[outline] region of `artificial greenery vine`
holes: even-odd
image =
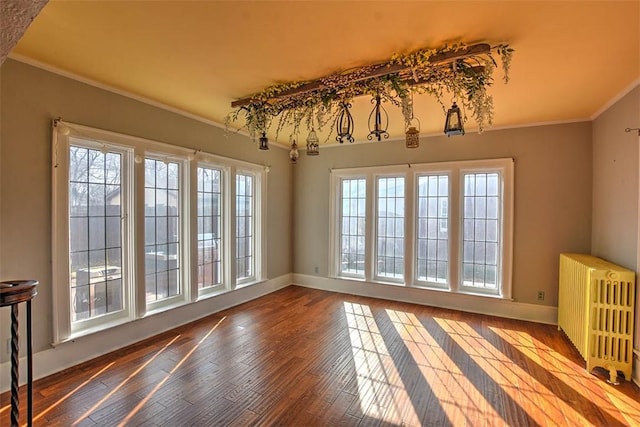
[[[242,116],[248,133],[254,139],[270,129],[276,122],[276,138],[285,126],[292,126],[292,134],[298,134],[303,123],[309,130],[314,128],[320,131],[328,124],[333,125],[340,111],[339,106],[344,102],[348,103],[355,97],[366,95],[374,96],[380,95],[383,100],[401,108],[406,124],[414,117],[411,93],[433,95],[445,111],[451,96],[460,103],[465,111],[469,110],[481,133],[493,121],[493,99],[486,89],[493,84],[493,74],[497,64],[492,54],[499,56],[504,76],[504,83],[508,83],[511,62],[514,50],[507,44],[501,44],[491,47],[489,51],[468,56],[445,65],[431,62],[435,55],[457,52],[468,47],[460,42],[437,49],[425,48],[406,54],[395,54],[384,64],[363,66],[347,72],[338,72],[320,79],[321,85],[312,90],[296,93],[288,92],[311,83],[306,81],[288,82],[277,84],[251,96],[250,102],[232,111],[225,120],[228,127]],[[402,71],[378,77],[365,78],[375,68],[401,65]]]

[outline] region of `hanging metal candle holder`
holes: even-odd
[[[406,148],[418,148],[419,146],[420,123],[418,119],[414,117],[412,117],[408,124],[408,126],[405,132],[406,138]],[[417,126],[414,126],[414,122],[417,123]]]
[[[389,135],[387,131],[388,125],[388,114],[381,104],[381,98],[379,94],[370,102],[375,103],[374,108],[370,114],[368,124],[370,132],[366,139],[372,140],[374,136],[380,141],[382,136],[386,139],[388,139]]]
[[[265,132],[262,132],[262,136],[259,139],[259,149],[262,150],[269,150],[269,146],[268,139]]]
[[[454,101],[452,106],[447,112],[445,124],[444,129],[444,133],[449,137],[455,135],[464,135],[465,133],[463,125],[463,121],[460,109]]]
[[[312,128],[308,136],[306,141],[307,143],[307,147],[306,154],[310,156],[315,156],[319,155],[319,139],[314,129],[315,128]]]
[[[341,105],[341,110],[336,120],[336,134],[337,132],[336,140],[342,144],[346,140],[353,144],[354,141],[353,135],[354,127],[354,123],[353,118],[349,111],[351,104],[344,101]]]

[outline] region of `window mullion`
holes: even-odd
[[[365,274],[365,281],[370,282],[374,279],[374,275],[375,241],[377,235],[376,230],[377,220],[374,214],[376,210],[375,177],[371,172],[366,175],[366,205],[365,222],[366,226],[365,249],[365,266],[364,270]]]
[[[449,187],[449,215],[448,224],[450,232],[449,233],[449,287],[452,292],[457,292],[459,289],[459,278],[461,273],[462,263],[461,231],[463,222],[462,214],[463,194],[461,190],[461,172],[456,169],[451,172],[450,177],[451,183]]]
[[[144,317],[147,311],[146,300],[146,290],[145,285],[146,281],[145,272],[145,176],[144,149],[135,149],[135,158],[143,161],[136,161],[134,168],[134,199],[135,213],[134,228],[137,245],[136,243],[134,250],[135,266],[136,264],[134,285],[130,288],[134,296],[135,306],[134,311],[137,318]]]
[[[221,196],[220,201],[221,205],[220,210],[222,216],[220,227],[221,227],[222,251],[220,266],[222,270],[221,279],[222,284],[225,289],[230,289],[232,281],[231,271],[233,270],[231,266],[234,258],[235,250],[234,242],[235,236],[232,232],[234,225],[234,219],[235,211],[234,209],[235,191],[232,178],[232,171],[230,167],[226,167],[222,170],[221,179]]]
[[[188,288],[190,300],[195,302],[198,298],[198,238],[197,203],[198,197],[197,193],[198,189],[197,180],[197,161],[191,160],[188,164],[188,190],[184,193],[188,195],[185,203],[187,207],[187,212],[185,212],[185,218],[187,218],[187,225],[184,229],[188,230],[188,234],[184,244],[187,254],[191,254],[189,257],[189,263],[185,263],[185,267],[189,265],[190,280],[185,282],[185,291]]]
[[[414,281],[415,273],[415,262],[414,258],[415,238],[415,202],[417,195],[415,188],[415,173],[410,170],[405,177],[405,216],[404,223],[405,227],[404,232],[404,282],[405,286],[412,286]]]
[[[237,284],[237,274],[236,233],[237,222],[236,211],[236,197],[237,175],[237,171],[235,167],[231,167],[230,170],[231,182],[228,188],[228,197],[229,223],[228,231],[229,231],[228,241],[229,255],[225,261],[226,271],[228,271],[229,287],[231,289],[235,289]]]

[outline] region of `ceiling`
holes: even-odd
[[[392,54],[424,47],[438,47],[448,42],[510,44],[515,50],[509,83],[504,85],[499,68],[490,91],[494,98],[494,128],[515,127],[541,123],[588,120],[640,78],[640,1],[459,1],[387,2],[337,1],[49,1],[11,53],[15,59],[38,63],[222,124],[231,110],[230,103],[278,82],[315,79],[340,70],[389,59]],[[432,98],[425,95],[415,99],[415,115],[421,120],[421,134],[441,134],[444,118],[442,107]],[[353,108],[357,140],[364,140],[368,132],[366,122],[371,108],[370,99],[359,98]],[[389,106],[391,137],[403,137],[403,122],[401,112]],[[471,118],[466,130],[476,127]]]

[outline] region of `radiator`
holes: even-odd
[[[595,257],[581,254],[560,254],[558,317],[558,329],[564,331],[586,362],[586,369],[590,372],[596,367],[601,367],[609,371],[610,382],[617,383],[617,376],[620,371],[627,380],[631,379],[633,353],[633,341],[635,290],[635,272]]]

